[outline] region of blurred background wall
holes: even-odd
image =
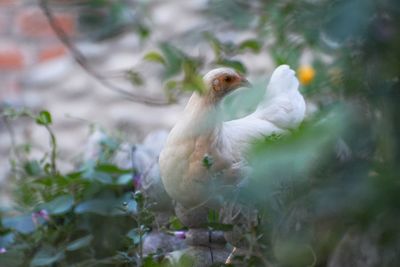
[[[81,156],[93,128],[101,128],[113,133],[118,133],[131,142],[136,142],[151,130],[170,127],[176,120],[181,104],[159,107],[154,107],[130,101],[123,96],[109,89],[88,73],[75,61],[74,57],[54,32],[39,5],[39,1],[0,0],[0,109],[10,106],[14,108],[27,108],[34,111],[45,110],[51,111],[54,121],[54,130],[58,138],[59,155],[66,164],[61,163],[61,168],[70,168],[74,161]],[[183,13],[190,17],[189,9],[196,13],[192,6],[180,5],[180,1],[171,1],[167,3],[157,1],[138,7],[137,0],[135,7],[132,1],[122,1],[116,15],[109,13],[112,8],[86,4],[93,1],[49,1],[51,10],[55,20],[68,36],[72,43],[85,57],[88,67],[107,77],[114,85],[147,94],[161,94],[162,85],[157,77],[157,66],[149,66],[152,71],[146,72],[148,65],[143,65],[143,55],[161,40],[179,32],[186,27],[170,27],[175,21],[176,14]],[[7,198],[7,182],[5,178],[10,167],[8,158],[12,143],[29,146],[32,156],[40,155],[50,147],[47,133],[28,119],[16,121],[7,125],[3,120],[0,124],[0,183],[2,198]],[[137,32],[138,15],[133,12],[146,9],[149,14],[140,14],[140,19],[155,15],[156,19],[151,20],[154,29],[150,38],[144,41]],[[124,73],[132,68],[138,68],[147,75],[145,84],[134,89]]]
[[[0,5],[0,102],[2,106],[25,107],[36,110],[47,109],[53,113],[55,131],[58,137],[60,149],[60,156],[69,159],[77,156],[76,151],[84,145],[89,134],[91,123],[112,131],[122,131],[130,141],[135,141],[153,129],[170,127],[177,118],[177,113],[180,109],[179,105],[160,107],[151,107],[129,101],[124,96],[106,88],[77,64],[69,51],[59,39],[50,26],[37,1],[1,0]],[[156,19],[150,22],[161,27],[155,27],[150,40],[142,41],[135,30],[136,17],[133,7],[129,10],[130,1],[123,1],[126,5],[126,9],[118,11],[123,13],[124,20],[113,23],[107,8],[88,6],[83,3],[90,1],[53,1],[50,6],[55,19],[82,54],[86,57],[89,67],[108,77],[115,85],[134,90],[123,73],[133,67],[146,71],[149,66],[140,66],[144,53],[162,39],[181,31],[182,27],[172,27],[167,31],[168,23],[174,23],[175,13],[191,14],[185,10],[192,8],[173,1],[167,4],[158,1],[146,6],[152,8],[147,12],[156,13]],[[48,145],[46,133],[26,120],[12,129],[17,143],[33,141],[33,151],[46,149]],[[4,171],[11,143],[9,133],[3,123],[0,132],[0,160]],[[162,85],[150,71],[147,83],[139,88],[140,92],[160,94]],[[112,27],[106,30],[105,26]]]

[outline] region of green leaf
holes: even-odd
[[[143,85],[144,83],[143,77],[139,74],[141,73],[139,73],[131,70],[126,73],[127,77],[131,82],[134,85]]]
[[[50,176],[40,177],[40,179],[38,179],[34,180],[34,183],[43,185],[48,186],[54,185],[55,184],[61,186],[66,186],[72,182],[70,178],[59,175],[54,175],[56,176]]]
[[[77,171],[70,173],[66,175],[67,180],[78,180],[82,178],[83,172],[81,171]]]
[[[101,164],[95,167],[96,171],[105,173],[116,174],[126,174],[131,173],[131,170],[120,169],[118,166],[110,164]]]
[[[2,219],[2,225],[6,228],[14,229],[15,230],[21,233],[26,234],[33,232],[35,230],[35,226],[32,220],[32,217],[30,213],[18,216],[5,218]]]
[[[261,43],[257,40],[253,39],[248,39],[250,40],[246,40],[239,44],[239,50],[242,51],[246,50],[250,50],[255,53],[259,53],[260,52],[262,47]]]
[[[36,253],[30,264],[31,267],[40,266],[49,266],[58,261],[64,258],[65,256],[63,251],[57,251],[56,249],[49,247],[44,247]]]
[[[169,228],[172,230],[180,230],[185,228],[185,227],[181,222],[175,215],[174,217],[170,218],[169,224],[170,226]]]
[[[173,76],[177,74],[181,71],[182,65],[183,60],[185,56],[179,49],[172,45],[168,43],[165,43],[161,44],[160,48],[164,55],[166,59],[167,65],[166,64],[167,67],[165,71],[165,78],[168,78]]]
[[[137,228],[134,228],[130,230],[127,234],[128,237],[132,240],[133,244],[137,245],[138,243],[139,245],[140,240],[140,236]]]
[[[178,86],[178,82],[174,80],[170,80],[166,82],[165,85],[165,86],[167,90],[172,90],[177,88]]]
[[[143,261],[143,267],[164,267],[169,266],[171,265],[167,265],[162,263],[157,262],[157,260],[151,255],[147,256],[146,256]]]
[[[193,76],[183,82],[183,88],[184,90],[200,92],[198,93],[202,94],[206,92],[206,87],[201,76],[197,75],[196,75],[194,76]]]
[[[79,204],[75,207],[75,213],[79,214],[92,213],[101,215],[106,216],[125,215],[129,212],[133,212],[133,210],[136,210],[136,202],[132,198],[130,193],[126,193],[126,194],[119,198],[112,196],[106,196],[102,198],[97,198],[88,200],[83,202]],[[124,203],[128,203],[126,209],[123,209]]]
[[[249,154],[249,161],[253,169],[252,178],[246,190],[245,190],[247,197],[256,201],[266,201],[274,192],[278,188],[277,179],[282,184],[302,183],[305,182],[310,173],[315,167],[316,162],[323,159],[329,155],[329,147],[333,146],[339,135],[344,130],[346,109],[342,106],[338,106],[321,119],[312,123],[305,123],[301,128],[289,135],[283,136],[279,138],[274,137],[255,142]]]
[[[152,62],[160,63],[161,64],[166,65],[166,61],[162,55],[160,53],[153,51],[148,53],[144,56],[144,60]]]
[[[88,180],[94,180],[100,182],[104,184],[113,184],[114,180],[112,179],[122,175],[127,174],[131,174],[132,170],[129,170],[121,169],[114,165],[110,164],[101,164],[96,166],[96,162],[86,162],[85,166],[83,168],[83,178],[87,179]]]
[[[93,175],[93,179],[104,184],[112,184],[113,182],[113,180],[111,176],[107,173],[98,172],[94,172]]]
[[[37,117],[36,118],[36,123],[42,125],[50,125],[52,123],[52,119],[51,114],[47,111],[41,111]]]
[[[222,45],[220,41],[211,33],[210,32],[206,32],[205,34],[204,32],[204,37],[210,44],[214,52],[215,58],[219,59],[221,56]]]
[[[212,166],[214,162],[213,158],[209,155],[205,154],[207,155],[204,155],[202,162],[203,166],[207,169],[209,170]]]
[[[237,1],[231,0],[227,1],[217,0],[209,0],[208,3],[210,12],[219,19],[222,19],[227,22],[231,24],[236,28],[243,29],[248,29],[250,25],[257,17],[249,6],[250,1],[241,1],[235,0]]]
[[[125,211],[126,211],[126,213],[132,214],[136,214],[137,212],[137,202],[133,199],[131,198],[127,201],[126,201],[123,203]]]
[[[37,176],[41,174],[42,174],[42,169],[40,164],[39,161],[35,160],[30,160],[32,161],[28,161],[23,164],[24,169],[27,174],[31,176]]]
[[[289,50],[287,47],[275,47],[270,50],[270,51],[273,58],[276,64],[277,65],[286,64],[290,66],[295,69],[297,68],[300,55],[300,50],[293,47],[292,46]]]
[[[8,234],[1,236],[0,237],[0,247],[7,247],[14,243],[15,239],[15,234],[13,233],[8,233]]]
[[[215,223],[219,221],[219,212],[217,210],[211,209],[210,209],[207,216],[207,219],[209,223]]]
[[[219,61],[218,60],[217,64],[228,67],[230,67],[238,71],[239,72],[244,74],[247,73],[247,70],[243,63],[239,62],[241,61],[234,60],[230,60],[224,59]]]
[[[195,259],[190,255],[184,254],[182,255],[181,256],[179,260],[178,265],[178,266],[183,267],[187,267],[194,266],[195,264]]]
[[[74,203],[74,197],[71,195],[61,195],[63,196],[59,196],[51,201],[43,204],[39,205],[40,209],[45,209],[50,214],[55,215],[62,214],[70,210],[72,207]]]
[[[138,25],[137,26],[137,31],[139,35],[142,40],[146,39],[150,36],[151,32],[151,29],[145,25],[141,24],[140,24]]]
[[[88,235],[88,236],[83,237],[74,241],[67,245],[66,250],[69,251],[74,251],[82,248],[85,247],[89,246],[92,240],[93,240],[93,236],[92,235]]]
[[[208,225],[207,226],[213,230],[218,231],[216,230],[221,231],[231,231],[233,229],[233,225],[229,224],[216,223],[210,222],[206,224]]]
[[[24,253],[20,250],[10,248],[7,252],[3,254],[0,254],[0,266],[8,267],[15,266],[22,266],[23,260],[24,262],[25,257]]]
[[[205,92],[206,90],[206,86],[204,83],[203,79],[197,72],[197,64],[195,60],[187,59],[186,58],[183,62],[183,69],[184,73],[183,88],[184,90],[195,91],[199,92],[201,94]]]
[[[131,181],[132,183],[132,174],[125,174],[120,176],[119,176],[116,183],[119,185],[126,185],[130,183]]]
[[[288,239],[275,241],[273,249],[274,254],[278,260],[283,266],[312,266],[315,260],[312,247],[303,240],[297,240],[294,238],[286,238]]]
[[[113,210],[117,208],[117,205],[115,205],[115,199],[109,198],[99,198],[97,199],[92,199],[81,203],[77,205],[75,209],[75,213],[79,214],[88,213],[93,213],[106,216],[112,214]]]

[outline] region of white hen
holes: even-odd
[[[179,122],[173,128],[170,133],[165,146],[160,155],[160,168],[163,182],[166,190],[169,195],[184,206],[188,208],[210,201],[218,197],[218,191],[214,185],[235,185],[248,174],[246,154],[252,142],[256,139],[276,133],[282,133],[299,125],[305,117],[305,104],[303,96],[298,91],[299,84],[294,72],[286,65],[282,65],[275,70],[271,78],[264,97],[255,112],[241,119],[223,122],[220,115],[220,104],[223,97],[232,91],[246,84],[247,80],[231,69],[221,68],[210,71],[203,78],[208,90],[204,95],[194,93],[190,99]],[[211,161],[212,165],[204,161]]]

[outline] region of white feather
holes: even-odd
[[[298,126],[305,117],[305,100],[298,90],[299,83],[292,70],[286,64],[277,68],[272,75],[264,97],[255,112],[243,118],[226,122],[219,121],[216,111],[216,107],[204,104],[204,99],[195,93],[189,101],[182,118],[172,130],[165,146],[160,156],[160,168],[164,185],[169,195],[186,207],[195,206],[218,197],[218,192],[212,191],[216,173],[219,181],[222,185],[235,185],[250,172],[246,159],[246,154],[250,146],[255,139],[285,132],[290,129]],[[205,76],[205,82],[210,86],[213,78],[228,70],[218,69],[211,72]],[[214,162],[210,170],[203,166],[203,155],[210,155]]]
[[[244,154],[249,146],[255,139],[281,133],[298,126],[303,121],[305,114],[305,102],[303,97],[298,90],[299,82],[295,76],[295,72],[286,65],[281,65],[276,69],[272,75],[263,100],[259,105],[255,112],[243,118],[226,122],[223,125],[223,129],[224,139],[230,140],[233,151],[237,151],[242,158]]]

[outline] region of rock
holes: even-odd
[[[157,231],[154,231],[145,236],[144,240],[143,241],[143,251],[144,255],[154,254],[160,252],[164,254],[165,253],[171,252],[177,250],[181,250],[185,248],[186,246],[185,241],[172,235]]]
[[[230,251],[224,247],[203,247],[197,246],[199,247],[190,247],[182,252],[190,258],[193,259],[193,263],[192,267],[199,267],[216,266],[220,266],[220,265],[225,263],[226,259],[229,257]]]
[[[193,260],[193,266],[205,267],[217,264],[225,263],[231,251],[226,246],[226,241],[222,231],[212,231],[207,227],[209,208],[203,205],[198,207],[187,209],[178,203],[177,202],[175,209],[177,216],[183,224],[190,229],[186,232],[186,243],[189,247],[181,252],[181,253],[187,256]]]

